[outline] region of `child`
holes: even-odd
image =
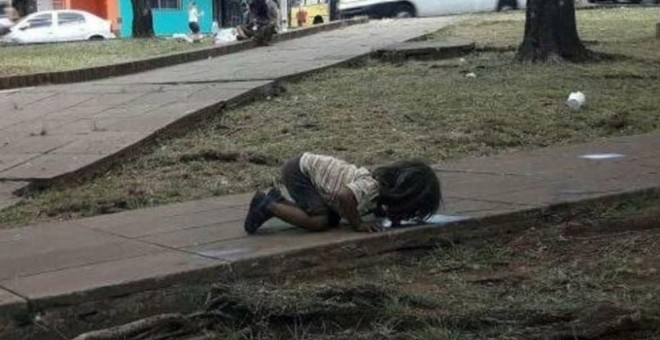
[[[253,234],[265,222],[272,217],[276,217],[294,225],[313,231],[322,231],[337,226],[342,218],[346,219],[355,231],[372,232],[381,230],[380,226],[374,223],[364,223],[360,217],[372,213],[378,216],[389,218],[395,226],[404,220],[423,221],[435,212],[441,203],[440,183],[434,171],[423,162],[414,160],[397,162],[387,166],[376,168],[372,173],[367,170],[329,156],[306,153],[290,160],[282,168],[281,181],[292,201],[285,199],[279,189],[273,188],[267,193],[258,191],[252,199],[244,227],[248,234]]]
[[[200,12],[197,7],[195,2],[190,2],[188,8],[188,17],[189,27],[192,33],[192,37],[195,41],[200,39],[200,31],[199,20],[202,15],[203,17],[203,12]]]
[[[251,38],[259,45],[267,45],[272,38],[272,36],[276,33],[278,12],[274,6],[274,2],[267,0],[248,0],[248,14],[247,23],[237,26],[237,40],[246,40]]]

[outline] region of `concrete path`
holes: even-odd
[[[276,221],[266,226],[256,236],[247,236],[241,228],[251,194],[215,198],[71,221],[0,231],[0,315],[9,310],[20,310],[28,300],[41,307],[75,304],[176,284],[210,281],[214,282],[228,273],[235,275],[247,275],[256,271],[263,273],[284,271],[296,266],[306,268],[332,263],[343,256],[363,256],[386,250],[378,248],[390,242],[406,243],[422,231],[426,240],[451,226],[400,229],[376,234],[355,233],[345,228],[323,233],[309,233]],[[440,175],[446,200],[444,214],[455,215],[470,219],[498,216],[523,211],[545,208],[567,203],[660,188],[660,134],[649,134],[601,141],[578,145],[507,154],[495,157],[466,159],[435,166]],[[372,240],[369,246],[359,246],[357,242]]]
[[[84,170],[110,163],[113,156],[126,151],[147,138],[167,128],[185,125],[187,120],[197,115],[217,113],[220,108],[269,91],[276,80],[328,67],[368,54],[373,50],[386,45],[411,39],[440,29],[457,19],[447,17],[428,19],[391,21],[376,21],[279,43],[266,47],[249,50],[212,59],[169,67],[138,74],[84,83],[0,91],[0,188],[7,187],[3,181],[20,181],[49,180],[76,175]],[[7,200],[0,195],[0,205]]]

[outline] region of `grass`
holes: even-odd
[[[283,274],[285,278],[270,278],[229,282],[211,291],[201,309],[192,319],[195,326],[182,330],[184,334],[173,339],[191,339],[203,334],[213,339],[548,339],[657,339],[660,335],[660,237],[658,221],[660,209],[657,199],[635,209],[620,209],[607,216],[593,215],[595,219],[571,220],[572,225],[589,225],[592,232],[577,233],[566,224],[535,228],[513,235],[503,235],[482,241],[489,246],[470,244],[446,246],[422,253],[408,254],[396,263],[383,263],[349,271],[328,272],[311,275],[307,272]],[[161,326],[139,333],[157,337],[164,329],[174,333],[178,330]],[[634,226],[639,216],[656,223],[644,230]],[[611,223],[610,218],[617,218],[618,224],[608,232],[603,232],[600,223]]]
[[[7,227],[43,220],[74,218],[212,196],[251,191],[270,184],[277,175],[281,162],[304,151],[332,154],[362,165],[370,166],[410,157],[424,158],[432,163],[455,158],[587,141],[599,138],[657,131],[660,124],[660,85],[656,75],[660,73],[660,46],[655,39],[653,29],[656,20],[647,8],[578,11],[578,22],[584,37],[600,50],[627,53],[631,58],[607,62],[580,64],[521,65],[512,63],[513,52],[485,52],[470,54],[464,60],[436,61],[393,64],[369,61],[358,67],[331,69],[286,86],[288,91],[280,96],[223,112],[181,138],[161,141],[138,158],[117,166],[101,176],[79,184],[54,187],[43,191],[29,193],[21,203],[0,213],[0,220]],[[513,20],[522,24],[523,12],[475,16],[475,17],[437,35],[459,34],[477,39],[478,43],[509,46]],[[586,93],[588,105],[579,111],[569,111],[563,104],[569,93],[578,89]],[[467,72],[475,72],[476,78],[464,77]],[[498,33],[481,37],[483,31]]]
[[[602,9],[577,11],[578,34],[592,48],[613,53],[621,53],[656,61],[660,55],[660,50],[652,44],[655,38],[655,22],[657,22],[658,8],[622,8],[618,9]],[[463,23],[438,32],[433,37],[440,39],[450,36],[460,36],[475,41],[481,48],[516,48],[521,43],[524,31],[525,17],[521,12],[502,12],[485,15],[478,15]]]
[[[152,39],[120,39],[101,41],[75,42],[60,44],[26,45],[28,46],[12,45],[0,46],[0,54],[2,54],[2,62],[0,66],[0,76],[5,76],[43,72],[61,71],[126,62],[139,59],[200,48],[208,44],[204,42],[200,44],[191,44],[184,41],[154,38]]]

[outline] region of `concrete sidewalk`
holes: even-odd
[[[137,74],[83,83],[0,91],[0,207],[12,202],[11,196],[4,194],[31,181],[45,181],[78,176],[84,172],[102,168],[112,163],[118,155],[129,152],[142,142],[157,134],[187,127],[191,120],[217,113],[222,108],[273,92],[277,81],[342,63],[369,54],[373,50],[394,43],[401,42],[436,31],[459,19],[447,17],[431,19],[375,21],[274,44],[268,47],[257,48],[212,59],[173,66]],[[19,182],[10,186],[7,181]]]
[[[71,221],[0,231],[0,315],[10,315],[31,306],[43,310],[65,305],[77,305],[169,286],[214,282],[230,274],[236,276],[271,273],[340,263],[342,259],[363,257],[387,252],[420,238],[427,240],[441,233],[455,233],[464,228],[463,223],[402,229],[376,234],[360,234],[344,229],[312,234],[276,221],[265,227],[256,236],[247,236],[241,228],[251,194],[215,198]],[[435,167],[441,177],[446,204],[443,214],[456,215],[475,221],[525,211],[530,212],[578,201],[632,194],[660,188],[660,134],[649,134],[605,140],[584,144],[448,162]],[[480,224],[477,228],[490,228]]]

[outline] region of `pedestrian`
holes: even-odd
[[[266,0],[268,8],[269,8],[269,17],[275,28],[275,33],[280,32],[281,30],[281,23],[280,6],[278,0]]]
[[[242,0],[240,6],[242,14],[241,16],[241,20],[239,24],[239,26],[247,25],[249,21],[249,12],[248,7],[247,0]]]
[[[343,217],[356,231],[371,232],[382,230],[377,223],[364,223],[361,217],[372,213],[380,217],[387,217],[395,227],[403,221],[410,220],[421,222],[431,216],[438,208],[441,202],[440,182],[434,171],[426,163],[416,160],[401,161],[369,171],[333,157],[309,153],[305,153],[286,162],[281,171],[280,182],[267,193],[257,191],[251,201],[244,228],[248,234],[252,234],[270,218],[275,217],[292,224],[313,231],[322,231],[337,226]]]
[[[307,21],[307,17],[308,13],[307,12],[302,5],[302,1],[299,6],[298,11],[296,14],[297,24],[298,27],[304,27]]]
[[[248,0],[248,19],[246,24],[237,27],[237,39],[242,40],[253,39],[260,45],[267,45],[276,31],[277,12],[273,11],[272,4],[267,0]]]
[[[197,7],[195,1],[189,3],[188,10],[188,17],[189,27],[192,33],[192,39],[197,40],[201,38],[200,33],[199,19],[204,13],[199,11]]]

